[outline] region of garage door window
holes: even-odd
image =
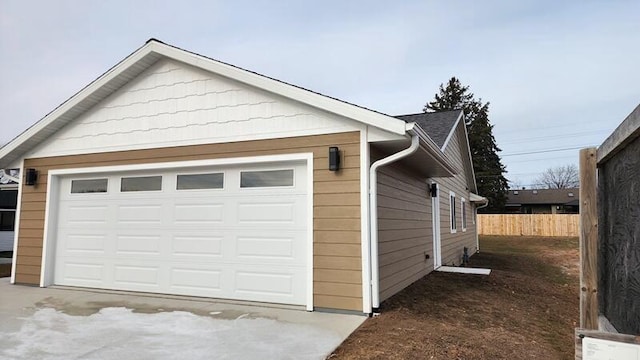
[[[153,191],[158,191],[162,190],[162,176],[147,176],[143,177],[125,177],[121,178],[121,192]]]
[[[177,175],[177,182],[176,189],[179,190],[207,189],[222,189],[224,184],[224,173],[209,173],[207,174],[197,174],[181,175]]]
[[[285,170],[254,171],[241,172],[241,180],[240,187],[243,188],[270,187],[274,187],[293,186],[294,178],[294,173],[293,169],[289,169]]]
[[[81,194],[88,193],[106,193],[108,186],[108,179],[89,179],[85,180],[71,180],[71,193],[77,193]]]

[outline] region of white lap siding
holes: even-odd
[[[401,165],[394,164],[380,169],[378,175],[378,210],[379,224],[378,228],[380,284],[380,299],[384,300],[395,294],[433,270],[433,251],[431,217],[431,199],[428,194],[426,182],[422,179],[408,172]],[[429,259],[425,258],[428,253]]]

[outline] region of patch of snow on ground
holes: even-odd
[[[340,337],[331,331],[319,329],[308,325],[286,323],[268,319],[239,318],[234,320],[217,319],[195,315],[188,312],[167,312],[152,314],[141,314],[125,308],[105,308],[91,316],[71,316],[53,309],[40,309],[26,319],[18,332],[0,332],[0,359],[44,359],[49,360],[94,359],[99,360],[154,359],[322,359],[340,343]]]

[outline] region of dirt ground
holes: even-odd
[[[10,263],[8,264],[0,264],[0,278],[4,277],[8,277],[11,276],[11,265]],[[2,251],[4,252],[0,252],[0,257],[3,258],[11,258],[12,256],[12,252],[6,251]]]
[[[328,358],[336,359],[570,359],[574,356],[573,334],[579,315],[579,258],[577,238],[483,237],[480,246],[482,252],[471,257],[471,266],[491,268],[493,272],[488,276],[445,273],[432,273],[383,303],[380,315],[369,319]]]
[[[0,264],[0,278],[5,277],[10,277],[11,275],[11,264]]]

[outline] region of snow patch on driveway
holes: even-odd
[[[233,320],[217,319],[180,311],[151,314],[140,314],[126,308],[105,308],[90,316],[72,316],[53,309],[46,308],[37,310],[33,315],[23,319],[23,326],[16,332],[0,332],[0,359],[44,359],[48,360],[89,359],[111,360],[142,359],[322,359],[341,343],[341,339],[336,333],[307,325],[287,323],[261,318],[240,318]]]

